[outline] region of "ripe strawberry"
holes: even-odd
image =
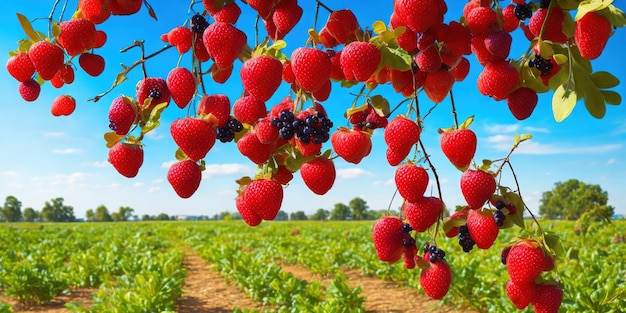
[[[329,159],[321,157],[319,157],[303,164],[300,168],[300,174],[306,186],[313,192],[318,195],[324,195],[331,189],[335,181],[336,175],[336,169],[333,161]]]
[[[118,135],[125,135],[129,132],[131,127],[135,122],[138,116],[138,109],[136,104],[129,97],[121,96],[114,99],[111,104],[109,111],[109,128],[114,131]]]
[[[440,198],[434,197],[424,197],[414,202],[406,202],[403,208],[405,217],[409,222],[414,230],[418,232],[424,232],[434,224],[436,223],[438,218],[444,209],[444,204]]]
[[[506,259],[506,266],[511,281],[517,283],[527,283],[534,282],[535,280],[541,273],[545,264],[545,255],[538,242],[534,240],[520,240],[512,246]]]
[[[247,157],[254,163],[258,165],[262,164],[268,161],[271,155],[276,148],[276,143],[268,144],[263,144],[258,138],[253,131],[249,131],[240,138],[237,142],[237,147],[241,154]]]
[[[283,39],[285,35],[291,31],[300,20],[303,13],[303,9],[298,5],[297,0],[281,0],[277,6],[276,6],[272,15],[272,21],[275,26],[276,30],[275,32],[268,32],[268,35],[274,40]]]
[[[335,53],[333,50],[327,50],[327,54],[329,54],[332,67],[331,69],[331,73],[330,78],[335,81],[339,81],[346,80],[346,78],[341,65],[341,59],[342,51],[339,51]]]
[[[313,98],[317,101],[325,101],[329,98],[332,86],[331,82],[332,81],[328,80],[317,90],[312,93]]]
[[[111,14],[116,15],[131,15],[137,13],[140,9],[142,5],[143,1],[141,0],[109,0],[108,4],[111,10]]]
[[[32,64],[42,79],[49,80],[54,76],[64,63],[64,57],[63,50],[58,46],[46,41],[40,41],[29,47],[28,55]]]
[[[467,223],[466,223],[470,236],[478,248],[483,249],[489,249],[495,241],[499,232],[499,228],[495,221],[493,215],[495,211],[487,209],[483,209],[479,210],[470,210],[467,217]]]
[[[41,87],[38,82],[33,79],[30,79],[25,81],[18,84],[18,90],[21,97],[26,101],[31,102],[35,101],[38,97],[40,93],[41,89]]]
[[[474,210],[479,210],[494,193],[496,189],[496,182],[494,176],[491,174],[482,170],[475,170],[469,169],[462,173],[460,181],[460,187],[465,200],[470,208]]]
[[[453,74],[444,68],[440,68],[439,70],[435,72],[427,73],[426,78],[424,82],[423,88],[427,95],[430,100],[436,103],[439,103],[445,99],[448,95],[455,81]]]
[[[406,28],[405,32],[398,36],[397,41],[399,46],[403,49],[408,52],[412,55],[416,54],[418,50],[417,46],[418,42],[418,35],[408,28]]]
[[[503,23],[502,27],[504,31],[509,32],[511,32],[518,28],[520,21],[516,16],[515,14],[515,10],[516,6],[512,4],[509,4],[502,9],[502,17]]]
[[[439,12],[434,12],[433,8],[438,8],[439,4],[439,0],[396,0],[394,3],[394,11],[398,18],[401,25],[405,25],[415,33],[423,33],[440,20],[443,13]]]
[[[174,141],[190,160],[196,161],[203,159],[213,146],[216,140],[216,133],[215,129],[211,123],[204,119],[200,119],[191,117],[186,117],[175,120],[171,123],[170,132]]]
[[[563,290],[555,284],[538,284],[536,290],[536,296],[534,301],[532,304],[535,313],[558,313],[563,299]]]
[[[452,273],[448,264],[444,259],[433,263],[429,263],[428,267],[423,269],[420,275],[420,285],[428,296],[433,299],[442,299],[447,293],[452,281]]]
[[[577,21],[574,33],[574,39],[582,57],[591,60],[598,58],[601,54],[605,47],[612,30],[612,25],[606,18],[595,12],[589,12]]]
[[[254,132],[257,137],[261,143],[265,144],[269,144],[276,143],[279,138],[279,130],[271,124],[271,118],[265,117],[257,122],[254,126]]]
[[[491,63],[486,64],[485,67],[478,77],[477,82],[478,90],[481,94],[491,96],[496,101],[506,99],[519,83],[519,74],[516,68],[507,62],[503,61],[495,64]]]
[[[471,33],[475,34],[479,34],[487,32],[492,26],[497,23],[497,15],[495,11],[489,6],[484,7],[479,7],[472,9],[466,17],[466,24]]]
[[[394,176],[395,183],[399,194],[408,202],[416,202],[423,198],[425,192],[429,182],[429,178],[428,174],[424,168],[412,163],[405,163],[396,168]]]
[[[241,10],[238,4],[234,2],[232,2],[223,6],[217,13],[213,14],[213,17],[216,22],[223,22],[233,24],[235,24],[239,18],[241,14]]]
[[[255,10],[262,19],[265,19],[269,17],[273,11],[273,10],[274,5],[279,1],[276,0],[251,0],[247,1],[248,5]]]
[[[347,162],[355,164],[359,164],[363,158],[371,153],[372,143],[370,136],[366,133],[359,130],[352,130],[340,127],[339,129],[332,134],[330,140],[334,151]]]
[[[395,216],[383,216],[374,223],[372,230],[372,237],[376,253],[379,259],[384,262],[393,263],[397,261],[401,258],[404,249],[403,244],[403,238],[405,233],[403,231],[404,222],[399,218]]]
[[[233,105],[233,114],[238,120],[249,125],[253,125],[259,120],[267,115],[265,102],[259,100],[254,97],[250,96],[243,96],[236,100]]]
[[[560,44],[567,42],[567,36],[563,33],[564,17],[564,12],[559,6],[553,6],[550,12],[549,20],[546,21],[548,10],[548,8],[541,8],[535,12],[528,23],[528,27],[531,33],[536,37],[540,35],[542,28],[546,28],[545,29],[542,35],[542,39],[551,41]],[[547,24],[543,27],[544,21]]]
[[[72,66],[68,64],[64,64],[57,72],[51,81],[56,79],[57,80],[62,84],[69,84],[73,83],[75,77],[74,70]]]
[[[330,75],[332,70],[332,65],[329,56],[323,51],[313,48],[302,47],[294,50],[291,56],[291,61],[292,67],[297,84],[304,90],[309,92],[313,92],[317,90],[330,79]]]
[[[212,16],[218,12],[222,9],[224,5],[224,1],[220,0],[202,0],[202,2],[203,6],[208,13]]]
[[[76,106],[76,102],[74,98],[68,95],[61,95],[53,100],[51,108],[51,112],[53,116],[63,116],[61,115],[69,116],[75,110]]]
[[[382,59],[381,53],[376,46],[367,42],[361,42],[355,41],[344,46],[340,58],[340,63],[344,74],[347,80],[355,80],[361,82],[368,80],[374,73],[377,69]]]
[[[245,198],[242,194],[236,198],[236,207],[242,218],[249,226],[257,226],[261,223],[263,219],[251,210],[250,206],[246,203]]]
[[[231,24],[223,22],[215,22],[205,29],[202,39],[207,50],[219,68],[227,68],[233,65],[234,61],[238,58],[246,44],[247,37],[246,34]]]
[[[87,50],[93,48],[96,40],[96,31],[94,23],[84,18],[73,19],[59,23],[60,31],[57,41],[66,51],[69,56],[75,56],[80,54]]]
[[[181,26],[177,26],[170,30],[167,34],[167,40],[171,45],[175,46],[177,50],[180,54],[184,54],[191,48],[193,35],[190,28]]]
[[[272,178],[278,182],[282,185],[287,185],[293,178],[293,174],[286,166],[280,165],[279,164],[276,171],[272,174]]]
[[[194,47],[193,52],[196,58],[200,62],[204,62],[208,61],[211,57],[201,37],[194,35],[193,44]],[[212,75],[215,81],[218,82],[215,78],[215,74],[213,72],[213,67],[212,69]],[[229,73],[224,80],[220,82],[222,83],[226,81],[226,80],[230,75]],[[221,70],[223,71],[228,72],[224,69]]]
[[[207,116],[211,113],[218,121],[217,127],[226,127],[228,122],[230,119],[230,100],[226,95],[222,94],[218,94],[208,95],[204,94],[198,105],[197,114],[201,116]]]
[[[118,142],[109,149],[108,156],[108,160],[120,174],[128,178],[132,178],[136,176],[143,163],[144,156],[143,147],[139,144]]]
[[[477,143],[477,139],[475,133],[469,129],[459,129],[457,130],[453,130],[445,131],[441,134],[440,141],[441,148],[444,154],[454,166],[463,171],[468,168],[475,154]]]
[[[447,223],[453,223],[449,225],[459,225],[457,226],[453,226],[449,228],[446,232],[446,237],[450,238],[455,237],[459,234],[459,227],[466,224],[466,220],[470,209],[467,206],[462,209],[453,213],[453,214],[449,216],[444,224],[444,232],[447,228]]]
[[[196,91],[196,80],[193,74],[188,69],[181,67],[177,67],[170,71],[167,77],[166,83],[167,87],[170,92],[172,100],[174,101],[179,108],[184,108],[192,99]]]
[[[507,58],[510,52],[511,45],[512,41],[512,37],[508,32],[504,31],[496,31],[486,36],[485,41],[485,46],[488,51],[494,56],[503,60]]]
[[[244,192],[245,204],[249,206],[251,211],[255,213],[264,220],[273,220],[276,216],[281,207],[283,198],[283,189],[280,183],[272,179],[256,179],[248,184]]]
[[[82,53],[79,58],[79,64],[82,69],[88,74],[92,76],[98,76],[104,71],[105,65],[105,61],[103,57],[99,55],[91,53]]]
[[[167,178],[168,181],[178,196],[185,199],[191,197],[199,187],[202,177],[201,169],[195,161],[187,159],[185,160],[176,162],[168,169]]]
[[[407,151],[407,155],[413,146],[419,141],[421,129],[417,123],[403,116],[397,116],[392,119],[384,129],[384,139],[389,149],[400,152]]]
[[[245,90],[252,96],[262,101],[266,101],[270,99],[282,82],[282,75],[283,67],[280,61],[272,57],[264,55],[260,55],[251,58],[244,62],[240,72],[241,81]]]
[[[108,4],[109,0],[79,0],[78,5],[78,9],[80,12],[79,17],[83,17],[95,24],[100,24],[107,20],[111,14],[111,10]]]
[[[166,81],[161,78],[155,77],[149,77],[139,81],[136,86],[136,98],[140,106],[144,107],[146,99],[151,98],[150,108],[153,108],[157,105],[161,103],[169,103],[171,96]]]
[[[20,82],[30,80],[35,72],[35,69],[27,53],[21,52],[17,54],[10,57],[6,64],[6,68],[10,75]]]
[[[326,28],[330,36],[331,36],[340,44],[345,44],[356,40],[363,33],[354,14],[350,9],[343,9],[331,12],[325,25],[324,28]]]
[[[511,92],[507,98],[507,104],[509,109],[515,118],[519,120],[523,120],[530,117],[536,106],[538,102],[538,97],[536,91],[530,88],[526,87],[522,87],[512,92]]]
[[[487,49],[485,45],[485,40],[488,34],[476,34],[472,36],[471,43],[471,49],[472,53],[476,56],[476,58],[481,65],[485,65],[491,63],[493,56]],[[503,62],[503,60],[493,60],[494,61],[498,61]]]
[[[291,64],[290,60],[286,60],[282,65],[283,66],[282,73],[282,78],[286,83],[291,84],[295,82],[295,78]]]
[[[507,295],[516,308],[521,310],[526,308],[530,303],[534,302],[536,296],[537,288],[535,282],[523,282],[515,283],[509,280],[508,280],[505,287]]]
[[[428,73],[435,72],[441,69],[442,61],[441,57],[438,50],[434,45],[431,45],[418,52],[415,57],[415,62],[421,71]]]

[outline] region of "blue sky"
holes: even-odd
[[[240,155],[234,144],[217,143],[206,158],[207,166],[199,190],[189,199],[179,199],[166,180],[167,167],[174,161],[175,144],[169,135],[169,123],[187,113],[172,104],[163,116],[162,125],[145,140],[145,162],[137,177],[130,180],[119,175],[107,161],[107,150],[102,136],[108,129],[108,109],[113,98],[121,94],[134,95],[135,82],[141,78],[140,70],[133,71],[127,81],[97,103],[85,101],[108,89],[120,68],[119,63],[130,64],[140,57],[135,49],[122,55],[117,51],[131,44],[134,39],[145,39],[148,53],[164,46],[157,36],[182,23],[187,17],[188,1],[151,1],[160,22],[150,19],[145,8],[133,17],[113,17],[97,28],[107,31],[109,41],[97,52],[107,57],[105,73],[96,79],[78,70],[75,83],[56,90],[46,83],[38,100],[32,103],[24,102],[17,93],[17,84],[5,70],[0,71],[0,87],[3,91],[0,144],[5,148],[0,157],[0,197],[15,196],[26,206],[39,210],[52,198],[63,197],[79,217],[83,217],[86,210],[103,205],[114,211],[120,206],[131,206],[137,215],[165,213],[172,215],[211,215],[224,211],[235,211],[236,179],[246,175],[254,175],[256,166]],[[532,133],[533,139],[522,144],[511,159],[521,186],[522,195],[530,208],[536,212],[543,192],[551,189],[556,182],[575,178],[587,183],[598,184],[609,193],[609,204],[615,206],[617,213],[626,214],[626,159],[626,105],[610,106],[604,119],[593,119],[580,102],[569,118],[558,124],[552,118],[550,94],[543,94],[533,116],[521,122],[514,119],[503,102],[496,102],[477,93],[476,82],[480,67],[471,55],[472,69],[466,80],[453,86],[459,119],[476,115],[472,128],[478,135],[477,160],[503,158],[511,147],[514,133]],[[338,202],[348,203],[354,197],[363,197],[373,210],[388,208],[395,189],[393,182],[394,169],[386,161],[382,130],[374,133],[372,153],[357,166],[335,159],[338,175],[333,189],[322,197],[309,192],[297,173],[285,192],[283,210],[290,212],[301,210],[311,214],[319,208],[331,209]],[[425,121],[422,137],[440,178],[444,201],[450,209],[464,202],[458,183],[461,173],[445,160],[439,148],[438,128],[451,126],[450,103],[446,98]],[[16,41],[25,37],[14,13],[19,12],[31,19],[47,17],[54,1],[29,1],[5,1],[0,12],[0,50],[7,52],[16,49]],[[622,81],[626,81],[626,64],[620,61],[626,34],[623,29],[618,29],[600,58],[593,62],[594,70],[609,70]],[[387,22],[392,9],[392,1],[380,2],[375,5],[354,5],[353,1],[328,1],[333,9],[352,8],[363,27],[379,19]],[[314,0],[300,0],[306,14],[286,40],[286,54],[305,43],[306,30],[313,26]],[[352,102],[351,90],[341,89],[336,83],[330,98],[323,104],[338,127],[345,124],[342,114]],[[147,62],[148,75],[164,77],[179,61],[173,49]],[[77,110],[70,117],[52,117],[49,104],[59,94],[70,94],[77,99]],[[225,85],[209,84],[207,93],[226,93],[233,103],[244,89],[234,76]],[[514,33],[512,56],[521,55],[528,47],[519,30]],[[446,20],[457,19],[461,14],[461,1],[450,1]],[[381,88],[373,94],[383,94],[394,104],[402,100],[388,88]],[[290,91],[283,85],[267,105],[272,106]],[[249,8],[244,6],[238,27],[254,18]],[[432,105],[424,95],[420,95],[421,110],[426,111]],[[45,19],[33,22],[36,29],[45,31],[47,27]],[[77,1],[70,1],[65,18],[74,10]],[[325,21],[328,13],[321,9],[318,26]],[[503,184],[512,186],[511,174],[503,176]],[[251,29],[245,29],[248,33],[248,43],[253,44],[254,36]],[[623,83],[615,91],[626,95]],[[391,206],[396,209],[400,202],[396,197]],[[183,58],[181,65],[189,64],[189,58]]]

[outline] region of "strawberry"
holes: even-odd
[[[507,32],[511,32],[517,29],[519,25],[520,21],[516,16],[515,14],[515,10],[516,6],[512,4],[509,4],[502,9],[502,18],[503,22],[502,29]]]
[[[421,130],[419,125],[415,122],[403,116],[397,116],[392,119],[384,129],[384,140],[389,149],[400,152],[406,151],[406,155],[419,140]]]
[[[218,12],[222,9],[224,5],[224,1],[222,0],[202,0],[202,3],[205,10],[212,16]]]
[[[88,74],[92,76],[98,76],[104,71],[105,65],[105,61],[103,57],[99,55],[91,53],[82,53],[79,58],[79,64],[82,69]]]
[[[532,304],[535,313],[558,313],[563,299],[563,290],[555,284],[544,284],[546,283],[537,285],[536,292],[535,300]]]
[[[239,18],[241,14],[241,9],[237,3],[232,2],[225,5],[217,12],[212,16],[216,22],[223,22],[233,24],[235,24]]]
[[[132,101],[129,97],[121,96],[113,100],[109,109],[109,128],[115,132],[115,134],[122,136],[128,134],[132,125],[134,124],[138,116],[138,109],[136,103]]]
[[[51,83],[55,80],[57,80],[61,85],[66,84],[72,84],[75,78],[74,70],[72,66],[68,64],[64,64],[57,72],[51,81]]]
[[[340,58],[340,63],[344,74],[347,80],[355,80],[361,82],[368,80],[374,73],[377,70],[382,59],[381,53],[376,46],[367,42],[359,42],[355,41],[344,46]]]
[[[460,170],[465,171],[469,166],[475,154],[477,143],[477,139],[475,133],[469,129],[458,129],[456,130],[449,130],[442,133],[441,132],[440,143],[441,148],[444,154],[452,164]]]
[[[276,143],[268,144],[264,144],[259,140],[254,131],[249,131],[240,138],[237,142],[237,147],[241,154],[247,157],[254,163],[258,165],[262,164],[268,161],[271,155],[276,148]]]
[[[429,182],[429,178],[428,174],[424,168],[412,163],[405,163],[396,168],[394,179],[399,194],[408,202],[416,202],[423,197]]]
[[[510,93],[506,100],[509,109],[515,118],[519,120],[523,120],[530,117],[538,102],[538,97],[536,91],[530,88],[526,87],[522,87]]]
[[[420,285],[428,296],[433,299],[442,299],[447,293],[452,281],[452,273],[448,263],[444,260],[428,263],[428,267],[424,268],[420,274]]]
[[[582,57],[591,60],[598,58],[601,54],[605,47],[612,30],[612,24],[605,18],[601,15],[595,12],[589,12],[577,21],[574,33],[574,39]]]
[[[247,38],[246,34],[231,24],[223,22],[215,22],[206,28],[202,38],[207,50],[219,68],[229,68],[239,56],[245,47]]]
[[[295,82],[295,78],[291,64],[290,60],[286,60],[282,65],[283,66],[282,73],[282,78],[286,83],[291,84]]]
[[[486,65],[487,63],[491,63],[493,56],[487,49],[485,45],[485,40],[488,34],[474,34],[472,37],[470,46],[472,52],[475,56],[478,61],[481,65]],[[497,61],[503,62],[503,60],[492,60]]]
[[[279,165],[276,170],[272,175],[272,178],[278,182],[282,185],[288,185],[289,183],[293,178],[293,174],[287,167],[283,165]]]
[[[491,7],[488,6],[484,7],[479,7],[472,9],[466,17],[466,24],[471,33],[475,34],[479,34],[486,33],[493,25],[497,23],[497,15],[495,11]]]
[[[108,4],[109,0],[78,0],[78,9],[80,12],[79,17],[83,17],[95,24],[101,24],[109,18],[111,14],[111,10]]]
[[[507,257],[506,258],[506,266],[511,281],[517,283],[530,283],[535,281],[535,280],[541,273],[545,264],[545,254],[537,241],[528,239],[524,239],[515,243],[510,249]]]
[[[261,223],[263,219],[251,210],[250,206],[246,203],[245,198],[243,195],[237,197],[236,202],[236,207],[242,218],[249,226],[257,226]]]
[[[298,85],[304,90],[310,92],[318,90],[325,83],[329,80],[332,69],[330,58],[325,52],[314,48],[301,47],[294,50],[291,56],[292,69]]]
[[[33,79],[30,79],[25,81],[18,84],[18,90],[20,95],[25,101],[32,102],[36,100],[39,96],[41,89],[41,87],[39,83]]]
[[[215,126],[221,128],[225,127],[230,119],[230,100],[226,95],[222,94],[218,94],[208,95],[204,94],[198,105],[197,114],[201,116],[207,116],[210,114],[217,118],[218,124]],[[242,120],[238,118],[240,121]]]
[[[331,65],[332,65],[330,78],[335,81],[339,81],[346,80],[346,78],[341,65],[341,59],[342,51],[339,51],[335,53],[333,50],[328,50],[329,55],[330,57]]]
[[[191,197],[199,187],[202,177],[200,166],[193,160],[186,159],[175,163],[168,169],[167,178],[168,181],[178,196],[185,199]]]
[[[276,143],[279,138],[279,132],[278,128],[274,127],[271,122],[271,118],[265,117],[257,122],[254,126],[254,132],[257,137],[261,143],[265,144],[269,144]]]
[[[509,280],[508,280],[505,287],[507,295],[516,308],[521,310],[526,308],[530,303],[534,302],[537,290],[537,285],[533,282],[523,282],[515,283]]]
[[[58,46],[46,41],[40,41],[35,43],[29,48],[28,55],[36,71],[43,80],[50,80],[61,67],[64,63],[64,57],[63,50]]]
[[[494,193],[496,189],[496,182],[493,175],[483,170],[474,170],[468,169],[461,175],[460,184],[461,191],[469,207],[474,210],[479,210]]]
[[[419,51],[417,47],[418,39],[418,35],[415,33],[410,29],[406,28],[405,32],[398,36],[397,40],[399,47],[410,53],[412,55],[414,55]]]
[[[274,40],[283,39],[285,35],[291,31],[300,20],[303,14],[303,9],[298,5],[297,0],[281,0],[277,6],[276,6],[272,15],[272,21],[276,28],[275,32],[268,32],[268,35]]]
[[[335,181],[336,175],[335,163],[331,160],[323,157],[319,157],[303,164],[300,168],[301,177],[307,187],[314,193],[318,195],[324,195],[331,189]]]
[[[280,61],[272,57],[264,55],[260,55],[251,58],[244,62],[240,72],[241,81],[245,90],[252,96],[262,101],[266,101],[270,99],[281,84],[283,67]]]
[[[407,269],[414,269],[416,265],[415,259],[417,252],[417,248],[414,246],[410,246],[412,247],[406,248],[403,251],[403,257],[404,267]]]
[[[179,147],[191,160],[196,161],[203,159],[213,146],[216,140],[216,131],[212,124],[206,120],[190,117],[186,117],[175,120],[171,123],[170,132],[174,141]]]
[[[195,37],[198,36],[194,34],[193,38],[193,52],[196,58],[200,62],[204,62],[208,61],[211,57],[202,39],[202,37]],[[227,78],[231,75],[229,74],[230,75],[226,75],[226,78]],[[212,69],[212,75],[215,76],[214,74]],[[220,82],[223,83],[226,79],[224,79],[224,80]],[[226,70],[222,69],[220,70],[224,71]]]
[[[420,71],[428,73],[435,72],[441,69],[442,64],[442,60],[438,50],[434,45],[430,45],[417,53],[415,57],[415,64],[419,67]]]
[[[186,53],[191,48],[193,35],[191,29],[186,27],[181,26],[177,26],[170,30],[167,34],[167,42],[176,47],[177,51],[181,54]]]
[[[405,233],[403,231],[404,222],[399,218],[395,216],[383,216],[374,223],[372,230],[372,236],[375,249],[378,258],[384,262],[393,263],[397,261],[401,258],[404,247],[403,246],[403,238]]]
[[[140,9],[142,5],[143,1],[141,0],[109,0],[108,4],[111,10],[111,14],[116,15],[131,15],[137,13]]]
[[[244,197],[245,204],[249,207],[251,211],[255,213],[264,220],[273,220],[276,216],[281,207],[283,199],[283,189],[280,183],[272,179],[266,179],[262,178],[260,179],[256,179],[249,183],[245,189],[244,193]]]
[[[241,98],[237,99],[233,105],[233,114],[240,122],[248,124],[253,125],[260,119],[266,116],[267,112],[266,106],[264,102],[255,98],[251,96],[242,96]]]
[[[555,43],[562,44],[567,42],[567,36],[563,33],[564,17],[564,10],[557,6],[553,6],[550,10],[549,20],[545,21],[548,16],[548,8],[541,8],[535,12],[528,23],[528,27],[531,33],[537,38],[540,34],[543,27],[544,30],[542,37],[543,40],[549,40]]]
[[[452,55],[459,57],[463,55],[471,54],[471,47],[472,35],[466,27],[460,23],[452,20],[449,24],[443,24],[442,28],[438,31],[437,36],[438,41],[444,43],[442,49],[448,50]]]
[[[11,56],[7,62],[6,66],[7,70],[11,76],[15,78],[17,81],[22,82],[30,80],[35,72],[35,68],[32,63],[27,53],[22,52],[15,55]]]
[[[71,115],[74,111],[76,107],[76,102],[74,98],[68,95],[60,95],[53,100],[51,108],[51,112],[53,116],[60,116],[64,115],[67,116]]]
[[[453,74],[444,68],[441,68],[437,71],[426,74],[426,78],[424,82],[423,88],[427,95],[430,100],[436,103],[439,103],[445,99],[448,95],[455,81]]]
[[[60,46],[64,48],[69,56],[75,56],[80,54],[87,50],[93,48],[96,40],[96,31],[94,23],[84,18],[73,19],[59,23],[60,33],[57,40]]]
[[[262,19],[265,19],[269,17],[273,11],[273,9],[274,5],[279,1],[277,0],[248,0],[247,2],[249,6],[255,10]]]
[[[143,149],[140,144],[132,143],[126,143],[118,142],[109,149],[108,156],[108,160],[120,174],[128,178],[132,178],[136,176],[143,163],[144,155]]]
[[[443,228],[446,233],[446,237],[450,238],[455,237],[459,234],[459,229],[461,225],[465,225],[468,213],[470,209],[466,206],[450,215],[445,222]]]
[[[331,135],[331,144],[335,152],[347,162],[355,164],[359,164],[363,158],[371,153],[372,143],[370,135],[359,130],[352,130],[341,127]]]
[[[495,58],[503,60],[507,58],[510,52],[511,45],[512,41],[512,37],[508,32],[504,31],[497,31],[490,34],[485,37],[485,47]]]
[[[405,217],[409,222],[414,230],[418,232],[424,232],[434,224],[436,223],[439,216],[444,210],[444,204],[440,198],[434,197],[424,197],[414,202],[406,202],[403,208]]]
[[[358,37],[362,35],[362,31],[354,14],[350,9],[344,9],[331,12],[325,25],[324,28],[326,28],[330,36],[331,36],[340,44],[345,44],[357,40]]]
[[[433,12],[433,9],[439,7],[439,0],[396,0],[394,3],[394,11],[397,15],[399,20],[402,24],[400,25],[405,25],[415,33],[422,33],[440,20],[441,16],[440,12]]]
[[[147,99],[150,98],[151,100],[150,108],[153,108],[157,105],[161,103],[169,103],[171,96],[166,81],[161,78],[155,77],[148,77],[139,81],[136,86],[136,98],[140,106],[144,106]]]
[[[466,224],[471,238],[479,249],[489,249],[493,244],[498,236],[499,230],[493,215],[495,211],[487,209],[482,209],[480,210],[470,210],[468,214]]]
[[[506,61],[502,61],[494,64],[490,63],[486,64],[484,70],[478,75],[477,84],[478,90],[481,94],[491,96],[496,101],[506,99],[519,83],[519,74],[516,68]]]
[[[170,92],[172,100],[174,101],[179,108],[184,108],[192,99],[196,91],[196,80],[194,75],[188,69],[181,67],[176,67],[170,71],[167,77],[166,83],[167,87]]]

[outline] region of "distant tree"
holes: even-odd
[[[233,220],[233,214],[227,211],[224,211],[219,214],[219,219],[222,220],[228,221]],[[238,215],[238,212],[237,213]]]
[[[113,220],[118,221],[128,221],[132,216],[133,211],[134,213],[134,209],[131,208],[126,206],[120,206],[117,213],[117,220],[115,219]]]
[[[12,196],[6,196],[5,203],[1,210],[2,220],[8,222],[17,222],[22,219],[22,215],[21,208],[22,204],[16,197]]]
[[[539,213],[543,216],[549,218],[560,218],[568,220],[576,220],[586,213],[595,220],[609,220],[614,213],[614,207],[607,205],[608,199],[608,193],[602,189],[599,185],[587,184],[576,179],[571,179],[564,182],[557,182],[551,191],[544,192],[540,201]]]
[[[329,211],[324,209],[320,208],[314,214],[310,216],[310,220],[325,221],[328,219],[329,215]]]
[[[367,212],[369,208],[366,201],[360,197],[356,197],[349,202],[349,206],[352,212],[352,219],[355,220],[362,220],[367,219]]]
[[[40,214],[44,221],[49,222],[73,222],[76,220],[72,206],[68,206],[63,204],[64,199],[62,197],[58,197],[49,201],[45,202]]]
[[[295,211],[297,212],[292,212],[290,215],[290,220],[308,220],[308,218],[306,214],[302,211]]]
[[[108,208],[105,205],[101,205],[96,208],[94,219],[95,221],[104,222],[108,222],[113,221],[113,219],[109,212]]]
[[[34,210],[35,209],[29,207],[29,208],[24,209],[22,216],[23,221],[28,222],[34,222],[38,217],[38,212]]]
[[[170,219],[169,215],[165,213],[160,213],[160,214],[156,216],[155,220],[164,221],[166,221]]]
[[[330,213],[330,220],[346,220],[351,216],[351,212],[350,207],[343,203],[336,203],[333,209]]]
[[[289,216],[285,211],[281,210],[279,210],[275,219],[273,220],[280,221],[285,221],[289,220]]]
[[[144,214],[143,216],[142,214],[141,220],[144,221],[149,221],[155,219],[148,214]]]
[[[86,216],[86,221],[91,222],[95,221],[95,213],[93,209],[89,209],[86,211],[85,218]]]

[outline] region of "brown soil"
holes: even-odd
[[[0,298],[1,301],[9,304],[12,306],[13,312],[18,313],[18,312],[23,313],[43,312],[52,313],[66,313],[71,311],[65,307],[65,304],[72,302],[76,302],[88,306],[93,303],[93,293],[97,291],[96,289],[73,289],[70,294],[58,296],[49,303],[45,304],[35,305],[27,307],[18,303],[14,300],[6,298]]]

